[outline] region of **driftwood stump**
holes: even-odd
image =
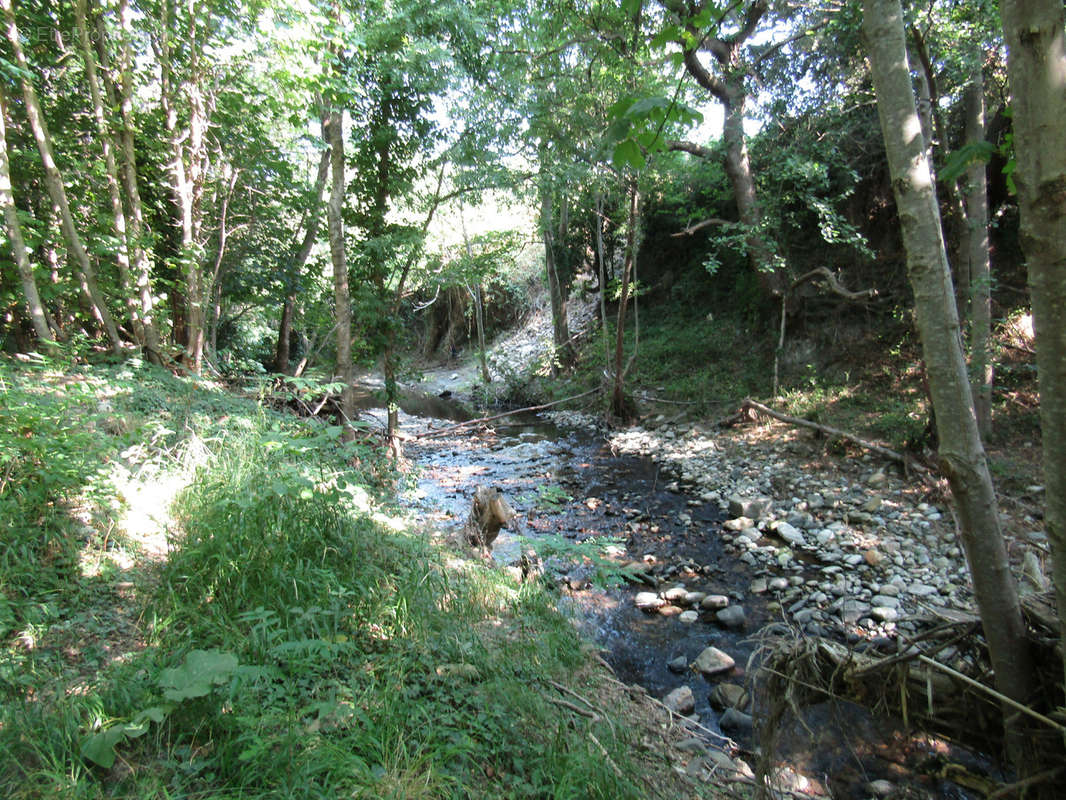
[[[507,525],[517,514],[500,492],[495,488],[480,486],[475,490],[470,513],[463,529],[464,538],[469,545],[480,549],[487,556],[501,528]]]

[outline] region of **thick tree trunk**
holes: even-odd
[[[7,99],[0,95],[0,203],[3,207],[4,218],[9,242],[18,271],[32,326],[39,341],[46,346],[55,345],[40,298],[33,270],[29,260],[12,192],[6,136]]]
[[[28,76],[33,74],[24,54],[11,0],[0,0],[0,8],[4,14],[6,34],[17,64],[21,70],[20,83],[31,130],[43,163],[46,188],[50,197],[60,216],[61,227],[68,246],[78,267],[80,281],[90,298],[94,314],[101,323],[113,350],[117,353],[121,352],[122,344],[117,327],[107,307],[104,296],[97,285],[95,271],[83,242],[74,224],[62,176],[55,161],[45,119],[35,90]]]
[[[1027,260],[1034,321],[1039,382],[1046,509],[1045,524],[1052,550],[1053,576],[1063,638],[1066,642],[1066,357],[1066,131],[1066,43],[1064,39],[1064,8],[1057,0],[1005,0],[1001,6],[1011,89],[1017,170],[1014,175],[1020,207],[1022,244]]]
[[[1022,704],[1030,701],[1033,688],[1033,666],[1018,597],[1001,530],[997,503],[976,423],[932,176],[916,111],[906,51],[900,0],[864,0],[864,30],[895,197],[907,256],[908,273],[915,296],[915,312],[935,413],[940,446],[939,458],[956,503],[959,526],[999,691]],[[1019,769],[1025,769],[1020,724],[1005,711],[1009,750]]]
[[[343,213],[345,193],[343,122],[342,111],[330,110],[325,126],[330,152],[331,174],[331,189],[328,207],[328,232],[334,281],[334,299],[336,322],[336,372],[344,386],[341,399],[342,422],[346,437],[350,438],[355,435],[351,423],[355,416],[355,410],[351,345],[352,326],[351,305],[344,233]]]
[[[291,269],[291,278],[298,286],[301,274],[317,238],[321,219],[321,206],[326,183],[330,173],[330,149],[328,145],[322,152],[314,186],[313,205],[304,216],[304,222],[300,227],[305,229],[305,235],[292,260]],[[286,298],[283,307],[274,362],[274,372],[287,373],[289,364],[289,341],[297,296],[297,292],[292,292]],[[325,119],[322,123],[322,137],[326,140]]]
[[[982,436],[986,441],[992,430],[991,402],[993,383],[993,367],[990,349],[991,331],[991,280],[988,223],[988,207],[986,165],[978,160],[968,168],[965,198],[967,229],[967,249],[970,284],[970,328],[971,374],[978,425]],[[985,141],[984,112],[984,87],[981,66],[976,64],[973,79],[967,88],[965,96],[966,118],[966,138],[968,145]]]

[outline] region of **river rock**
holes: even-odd
[[[783,577],[775,577],[770,580],[768,585],[770,590],[777,591],[782,591],[788,588],[790,584],[788,579]]]
[[[683,674],[688,668],[688,660],[683,656],[679,656],[667,662],[667,668],[672,672],[676,674]]]
[[[725,608],[729,605],[729,598],[724,595],[718,594],[710,594],[703,598],[699,606],[705,610],[717,610]]]
[[[719,624],[731,629],[742,629],[746,621],[746,616],[744,608],[739,605],[733,605],[717,611],[715,616]]]
[[[671,604],[667,604],[658,608],[659,615],[667,617],[672,617],[681,615],[685,611],[681,608]]]
[[[663,700],[664,705],[668,708],[681,716],[685,716],[692,713],[695,708],[695,701],[693,693],[690,687],[686,686],[682,686],[670,692]]]
[[[682,585],[676,585],[663,592],[661,596],[666,600],[673,603],[683,602],[688,594],[688,589]]]
[[[771,500],[765,497],[755,498],[744,498],[734,495],[728,500],[728,510],[731,515],[735,517],[746,517],[756,520],[761,519],[767,512],[771,504]]]
[[[747,691],[741,686],[730,683],[722,683],[715,686],[710,695],[710,702],[713,707],[719,710],[724,710],[730,708],[735,708],[742,711],[747,707],[750,698]]]
[[[882,622],[896,622],[899,618],[899,612],[896,608],[888,606],[874,606],[869,613],[876,620]]]
[[[730,655],[715,647],[711,646],[706,648],[701,652],[692,666],[699,672],[707,676],[719,675],[731,671],[735,665],[735,661]]]
[[[864,551],[863,558],[868,565],[875,567],[880,566],[883,560],[883,556],[876,548],[871,548]]]
[[[768,590],[769,586],[768,580],[763,576],[752,581],[749,587],[749,592],[752,594],[763,594]]]
[[[803,533],[787,522],[778,522],[774,528],[774,532],[782,539],[790,545],[795,546],[799,546],[805,544],[805,539]]]
[[[649,612],[659,609],[666,605],[667,601],[654,592],[638,592],[634,598],[634,602],[637,608]]]
[[[727,708],[719,720],[719,727],[724,731],[731,730],[743,733],[751,732],[753,725],[753,721],[751,716],[734,708]]]
[[[699,617],[699,612],[692,610],[685,610],[678,617],[680,622],[688,624],[695,623]]]
[[[723,528],[730,531],[739,532],[748,528],[754,527],[754,521],[750,518],[743,516],[727,520],[721,524]]]
[[[864,787],[865,791],[874,797],[887,797],[895,792],[896,786],[888,780],[879,779],[868,783]]]

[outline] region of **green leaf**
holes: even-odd
[[[187,655],[183,666],[164,670],[160,675],[159,684],[168,700],[178,701],[207,695],[215,685],[225,683],[232,675],[239,665],[237,657],[231,653],[213,649],[208,651],[194,650]]]
[[[112,767],[116,758],[115,746],[126,739],[126,725],[114,725],[88,737],[83,743],[81,749],[81,755],[101,767],[108,768]]]
[[[645,165],[645,159],[637,143],[632,139],[626,139],[618,144],[614,149],[612,159],[615,166],[620,169],[627,164],[633,168],[639,170]]]
[[[632,16],[639,12],[642,4],[642,0],[622,0],[622,9],[625,14],[629,16]]]

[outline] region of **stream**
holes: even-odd
[[[416,481],[403,502],[424,523],[444,532],[460,527],[466,518],[477,485],[498,487],[519,515],[494,543],[493,559],[503,567],[522,553],[522,536],[576,544],[609,536],[605,551],[617,564],[635,565],[648,576],[648,584],[604,588],[593,567],[554,558],[546,559],[546,574],[560,586],[560,607],[599,648],[620,679],[643,687],[659,699],[682,686],[690,686],[707,743],[720,744],[719,734],[732,739],[744,760],[753,765],[757,747],[749,727],[720,725],[723,714],[709,702],[716,682],[745,685],[748,661],[759,645],[755,634],[780,617],[772,613],[768,596],[748,592],[756,571],[723,549],[719,533],[723,517],[718,504],[687,493],[652,459],[614,453],[603,431],[559,426],[544,416],[518,415],[497,420],[489,431],[465,429],[405,442],[405,455],[415,467]],[[802,720],[786,724],[777,746],[777,762],[785,764],[789,789],[801,795],[853,798],[877,796],[978,799],[981,795],[933,774],[936,765],[948,759],[1000,779],[988,761],[938,737],[905,731],[901,722],[874,716],[859,706],[841,701],[808,707]],[[637,593],[673,588],[719,596],[744,609],[741,625],[726,628],[707,610],[683,616],[643,612],[634,604]],[[410,435],[471,418],[473,412],[451,399],[408,391],[401,400],[401,430]],[[705,677],[687,667],[710,645],[733,656],[736,667],[722,679]],[[371,383],[361,398],[362,417],[383,424],[385,415]],[[802,584],[797,570],[778,576]]]

